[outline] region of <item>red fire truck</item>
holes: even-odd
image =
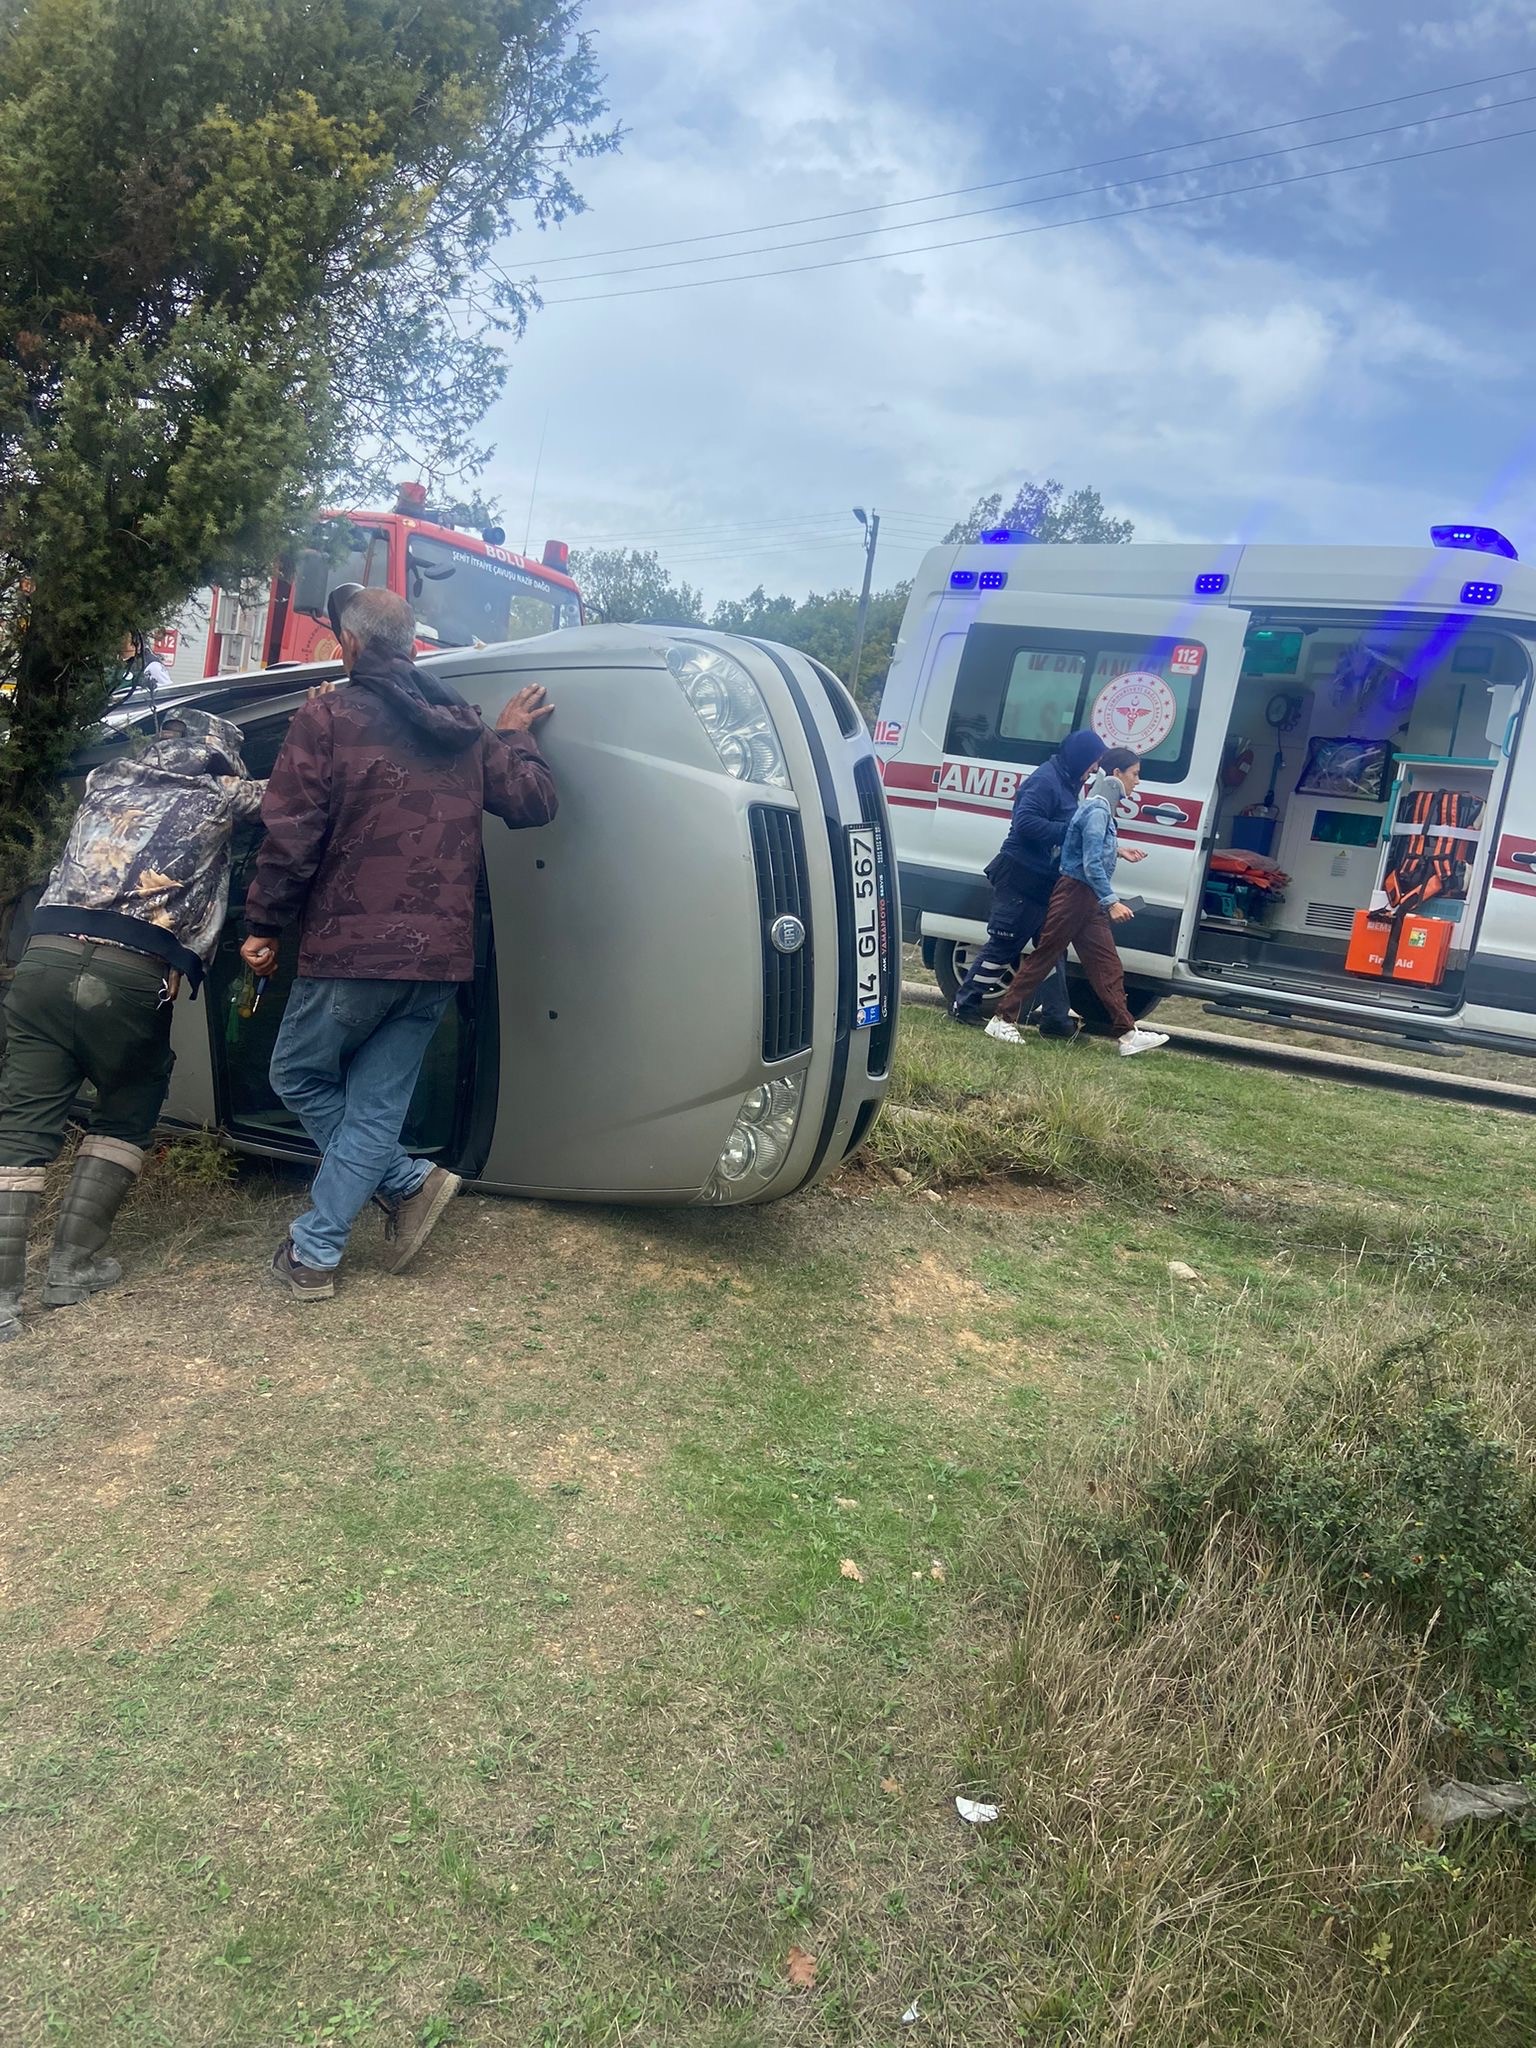
[[[323,513],[309,547],[281,564],[259,601],[217,587],[197,594],[170,628],[156,638],[156,651],[176,682],[257,668],[328,659],[339,652],[327,618],[326,596],[343,582],[386,588],[408,599],[416,615],[418,652],[516,641],[582,623],[579,589],[568,573],[568,549],[562,541],[547,541],[540,562],[507,550],[501,528],[474,529],[464,508],[432,508],[423,484],[401,484],[393,510]]]

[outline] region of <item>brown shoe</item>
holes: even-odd
[[[333,1299],[335,1292],[335,1276],[333,1270],[311,1268],[299,1261],[290,1240],[285,1240],[275,1252],[271,1265],[272,1278],[293,1300],[320,1301]]]
[[[461,1177],[441,1167],[433,1167],[417,1192],[387,1210],[386,1240],[382,1263],[386,1271],[400,1272],[407,1266],[424,1244],[448,1204],[463,1186]]]

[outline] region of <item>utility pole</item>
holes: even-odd
[[[865,563],[848,688],[851,695],[856,697],[871,589],[872,577],[880,520],[878,512],[866,513],[864,508],[855,506],[852,512],[864,530]]]

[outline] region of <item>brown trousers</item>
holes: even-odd
[[[1117,1035],[1131,1030],[1135,1024],[1126,1003],[1123,973],[1109,916],[1088,884],[1064,876],[1055,883],[1045,921],[1031,952],[1027,953],[993,1014],[1010,1023],[1027,1013],[1041,984],[1070,945],[1074,947],[1090,984],[1105,1009]]]

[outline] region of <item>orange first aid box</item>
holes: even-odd
[[[1387,957],[1392,944],[1392,923],[1361,911],[1354,918],[1345,965],[1348,972],[1379,977],[1385,976],[1426,986],[1437,986],[1443,981],[1455,926],[1447,920],[1410,916],[1403,919],[1392,959]]]
[[[1438,986],[1444,977],[1452,938],[1456,927],[1448,921],[1430,918],[1408,917],[1403,921],[1392,970],[1392,978],[1428,986]]]
[[[1387,972],[1387,953],[1391,940],[1390,922],[1373,919],[1368,912],[1360,911],[1354,916],[1345,965],[1348,972],[1365,975],[1382,976]]]

